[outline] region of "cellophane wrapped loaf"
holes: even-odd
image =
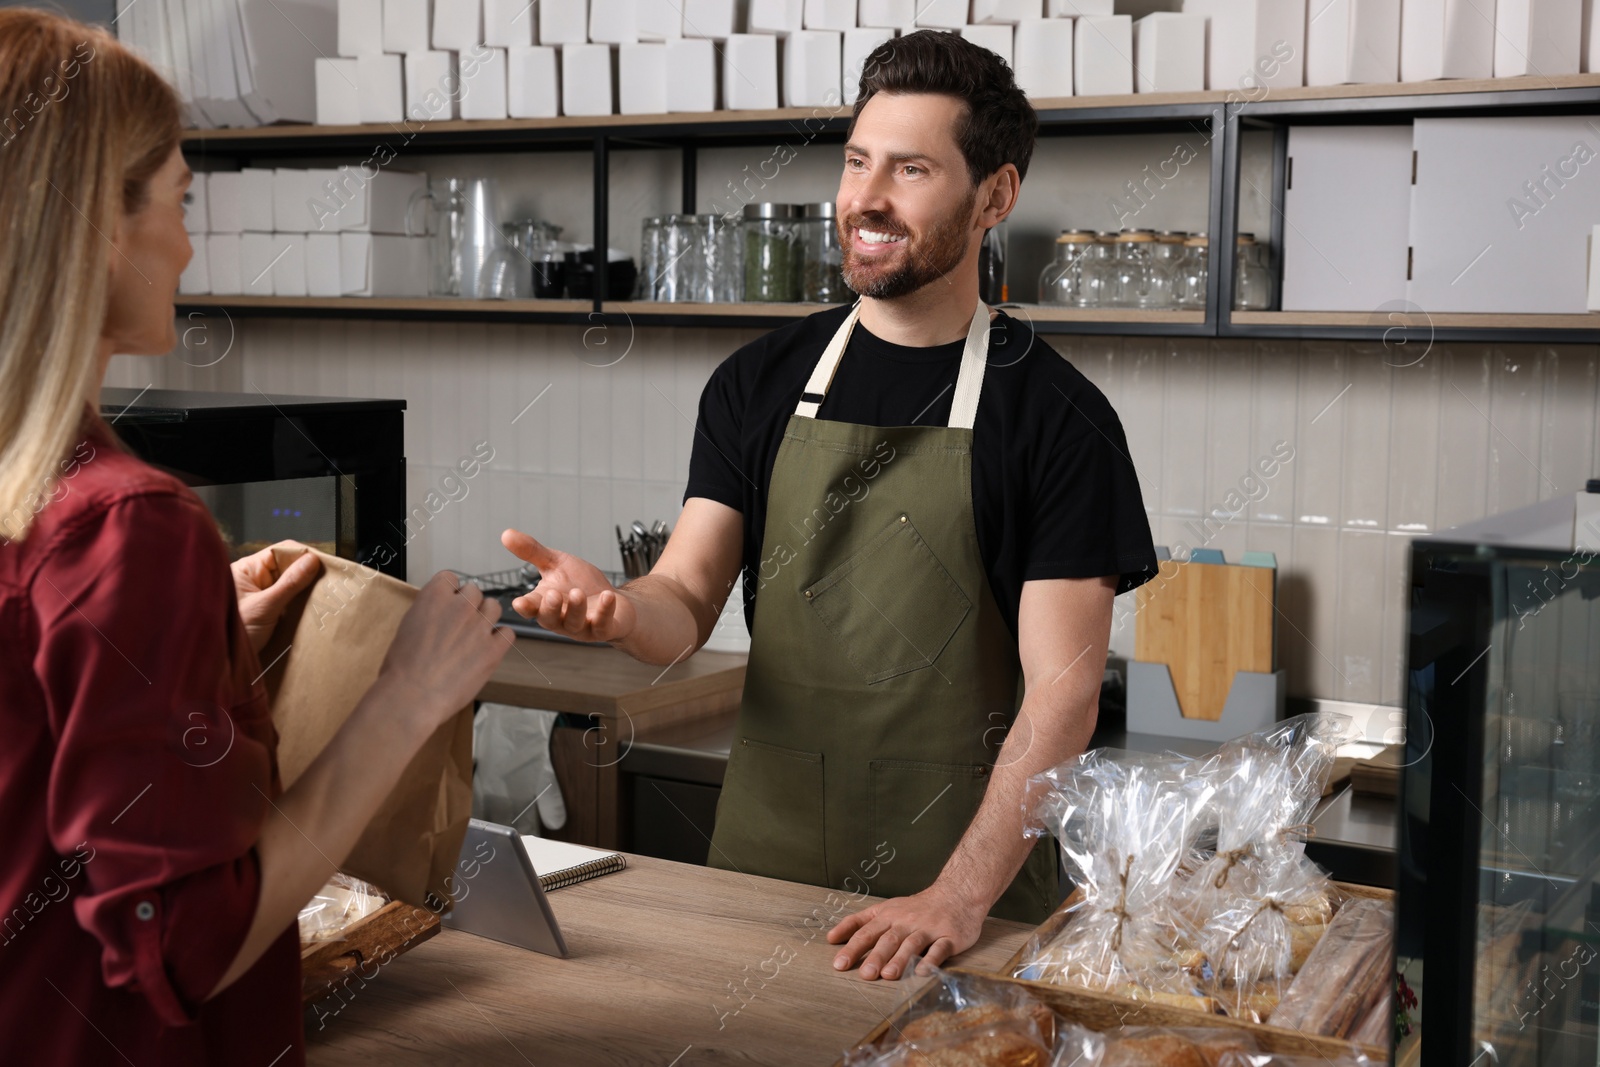
[[[1319,800],[1347,721],[1341,716],[1307,714],[1225,744],[1206,770],[1215,777],[1216,849],[1178,887],[1182,911],[1200,931],[1199,942],[1207,961],[1207,989],[1227,1015],[1265,1022],[1324,931],[1335,907],[1331,883],[1323,870],[1305,858],[1303,841],[1311,834],[1310,816]]]
[[[1100,1062],[1104,1039],[1089,1030],[1066,1021],[1019,986],[980,976],[937,971],[940,986],[933,996],[920,998],[880,1041],[848,1050],[842,1059],[846,1067],[1090,1067]]]
[[[1204,994],[1199,974],[1198,930],[1180,909],[1174,888],[1180,867],[1188,860],[1215,785],[1204,764],[1176,756],[1137,756],[1096,749],[1030,780],[1030,830],[1055,834],[1078,891],[1065,907],[1071,912],[1068,921],[1051,935],[1037,934],[1026,947],[1015,976],[1062,985],[1077,985],[1127,996],[1198,1007]]]

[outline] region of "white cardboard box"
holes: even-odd
[[[382,0],[382,33],[383,51],[404,54],[430,50],[432,10],[430,0]]]
[[[341,283],[340,250],[341,241],[339,233],[312,233],[305,236],[305,286],[307,295],[313,297],[337,297],[342,295]]]
[[[784,35],[804,29],[805,0],[750,0],[747,16],[748,32]]]
[[[297,233],[289,234],[279,233],[273,235],[272,291],[275,296],[303,297],[307,295],[305,235]]]
[[[203,172],[194,174],[188,189],[188,202],[184,207],[185,230],[192,234],[202,234],[209,231],[208,191],[208,178]]]
[[[178,293],[188,295],[201,295],[209,293],[209,272],[207,254],[207,241],[204,235],[197,233],[191,242],[192,254],[191,259],[180,276],[178,286]]]
[[[459,117],[458,100],[460,86],[455,53],[437,51],[412,52],[404,56],[405,116],[407,120],[419,122],[451,120]]]
[[[1493,76],[1495,31],[1492,14],[1484,0],[1403,0],[1401,16],[1401,45],[1400,78],[1403,82],[1442,79],[1481,79]]]
[[[1074,38],[1074,82],[1076,95],[1129,94],[1133,92],[1133,73],[1132,18],[1127,15],[1083,16],[1076,19]]]
[[[430,238],[424,237],[408,237],[391,235],[341,233],[339,255],[342,295],[386,297],[423,297],[428,295]]]
[[[677,3],[659,3],[645,0],[639,6],[636,16],[640,41],[669,41],[683,37],[682,10]]]
[[[914,22],[917,28],[958,29],[967,24],[970,7],[969,0],[917,0]]]
[[[562,46],[561,65],[563,114],[588,116],[613,114],[614,109],[613,90],[612,50],[610,46],[601,44],[570,44]]]
[[[1497,0],[1495,8],[1495,34],[1494,77],[1507,77],[1534,74],[1548,76],[1579,73],[1581,52],[1582,0]]]
[[[1583,313],[1587,308],[1588,237],[1600,211],[1600,166],[1591,118],[1535,117],[1416,119],[1413,125],[1416,177],[1411,210],[1412,277],[1407,298],[1428,312]]]
[[[336,232],[342,227],[341,215],[350,197],[340,189],[341,171],[336,168],[314,168],[306,171],[307,200],[304,209],[309,219],[308,232]]]
[[[506,49],[483,48],[480,55],[470,52],[463,57],[460,68],[462,89],[459,104],[461,119],[503,119],[507,117]]]
[[[1582,15],[1580,68],[1583,73],[1593,72],[1594,68],[1593,64],[1600,61],[1600,26],[1594,16],[1595,0],[1582,0]]]
[[[619,45],[618,52],[619,109],[621,114],[659,114],[667,112],[667,43],[632,43]]]
[[[366,123],[392,123],[401,121],[405,113],[405,97],[401,55],[381,53],[361,56],[357,60],[361,122]]]
[[[1251,91],[1263,86],[1278,88],[1303,85],[1307,0],[1183,0],[1183,12],[1208,16],[1207,89],[1222,91]]]
[[[308,205],[314,194],[308,170],[298,168],[276,168],[273,173],[273,231],[282,233],[299,232],[304,233],[316,228],[315,220]]]
[[[203,178],[207,186],[208,232],[237,234],[243,231],[243,220],[241,200],[242,178],[238,172],[214,172],[207,175],[197,175],[197,182]]]
[[[1132,22],[1136,92],[1196,92],[1205,89],[1206,18],[1200,15],[1158,11]]]
[[[805,29],[843,32],[856,27],[857,0],[805,0],[803,17]],[[750,32],[757,32],[757,28],[751,25]]]
[[[714,43],[708,39],[680,38],[667,42],[668,85],[667,107],[670,113],[711,111],[717,108],[717,94],[718,74]]]
[[[361,123],[361,95],[359,89],[358,59],[350,58],[316,58],[313,69],[316,94],[316,123],[326,125],[354,125]]]
[[[557,49],[553,46],[542,45],[523,48],[513,48],[508,51],[508,114],[514,118],[548,118],[560,114],[560,98],[557,65]]]
[[[241,227],[244,232],[271,232],[274,227],[274,171],[266,168],[244,168],[238,172],[240,179],[240,194],[239,198]]]
[[[858,28],[844,32],[842,47],[842,103],[848,106],[854,104],[857,98],[866,60],[880,45],[894,38],[896,31],[891,28]],[[1070,23],[1068,53],[1070,54]]]
[[[433,0],[433,15],[431,41],[433,50],[465,51],[483,43],[482,7],[481,0]]]
[[[1047,0],[1047,12],[1050,17],[1066,17],[1110,15],[1114,13],[1114,0]]]
[[[337,0],[337,47],[339,56],[351,58],[366,54],[376,54],[384,51],[383,32],[383,0]]]
[[[737,8],[735,0],[674,0],[680,2],[683,15],[683,36],[725,40],[739,30],[737,22]]]
[[[917,0],[858,0],[857,20],[860,27],[867,28],[889,28],[906,31],[914,29],[917,9]]]
[[[1587,303],[1587,311],[1600,311],[1600,223],[1592,228],[1589,240],[1589,265]]]
[[[208,273],[208,292],[214,295],[238,295],[242,293],[241,270],[241,234],[210,234],[205,237]]]
[[[976,24],[1001,24],[1014,25],[1028,20],[1040,18],[1044,13],[1044,5],[1042,0],[972,0],[971,23]]]
[[[536,32],[538,17],[535,9],[536,5],[528,0],[482,0],[484,41],[486,46],[503,48],[528,47],[537,43]]]
[[[638,27],[638,7],[640,3],[664,2],[662,0],[589,0],[590,5],[589,28],[589,41],[595,43],[619,44],[632,43],[639,40]]]
[[[279,251],[274,233],[247,232],[240,237],[240,261],[241,295],[273,296],[273,277],[274,257]]]
[[[1073,96],[1073,20],[1066,18],[1039,18],[1018,23],[1014,39],[1013,67],[1018,85],[1028,97],[1036,99]]]
[[[1396,82],[1399,78],[1400,26],[1401,0],[1309,0],[1305,69],[1306,85]]]
[[[1282,308],[1287,311],[1356,311],[1380,314],[1385,307],[1400,311],[1406,298],[1411,199],[1412,132],[1408,126],[1290,126],[1288,143],[1289,179],[1284,205]]]
[[[537,5],[539,21],[539,42],[546,45],[556,45],[586,43],[588,30],[588,0],[539,0]]]
[[[837,107],[842,103],[841,86],[842,32],[804,30],[789,35],[783,39],[783,107]]]
[[[723,51],[723,108],[731,110],[756,109],[772,109],[778,107],[777,37],[771,35],[749,34],[732,34],[726,40]]]
[[[1003,58],[1009,67],[1012,63],[1012,51],[1014,28],[1011,24],[994,23],[981,25],[971,24],[961,28],[960,35],[965,39],[996,53]]]

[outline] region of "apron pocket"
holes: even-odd
[[[865,674],[868,683],[876,683],[933,665],[971,609],[971,602],[903,513],[854,555],[802,592],[826,628],[841,645],[845,656]]]
[[[733,745],[719,801],[710,857],[711,866],[730,865],[747,873],[816,885],[826,884],[823,754],[796,750],[742,738]]]
[[[988,785],[989,767],[981,765],[953,765],[897,760],[874,760],[869,763],[871,845],[893,848],[894,860],[884,863],[878,876],[872,883],[872,893],[884,897],[908,895],[925,890],[937,877],[969,825]]]

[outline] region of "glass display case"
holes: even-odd
[[[1600,992],[1600,491],[1556,498],[1415,541],[1411,552],[1406,764],[1401,781],[1396,965],[1419,994],[1420,1063],[1429,1065],[1593,1065],[1600,1061],[1597,997]]]

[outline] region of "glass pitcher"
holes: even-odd
[[[408,237],[431,233],[430,295],[481,299],[505,296],[503,279],[509,274],[508,258],[516,256],[495,218],[495,182],[491,179],[442,178],[430,180],[428,187],[413,194],[407,206],[406,228]],[[424,207],[426,222],[416,224],[417,208]]]

